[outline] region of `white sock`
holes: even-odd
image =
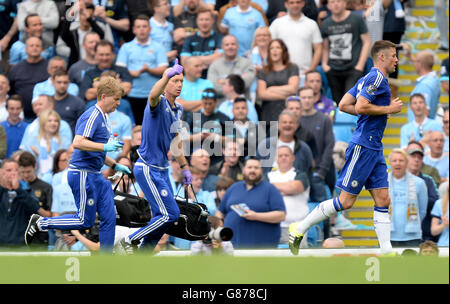
[[[335,205],[340,209],[337,204],[338,198],[332,198],[321,203],[313,210],[309,213],[305,219],[297,224],[297,230],[300,234],[304,234],[310,227],[328,218],[337,213],[337,211]]]
[[[388,210],[388,208],[382,207],[376,207],[375,205],[373,218],[374,226],[378,239],[381,251],[381,253],[388,253],[392,252],[392,246],[390,240],[390,220]]]

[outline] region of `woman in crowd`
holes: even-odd
[[[271,34],[268,27],[260,27],[256,29],[254,35],[254,39],[251,48],[251,53],[249,54],[249,58],[252,62],[255,67],[256,74],[257,73],[264,68],[262,67],[267,64],[268,50],[269,44],[271,40]],[[255,103],[256,98],[257,80],[255,80],[250,89],[252,103]]]
[[[285,99],[289,96],[296,95],[299,85],[299,70],[297,66],[289,61],[289,54],[286,46],[282,40],[278,39],[274,39],[269,44],[269,50],[267,62],[263,69],[258,72],[257,77],[258,81],[257,94],[258,98],[262,100],[262,106],[261,121],[265,121],[268,128],[271,121],[277,121],[280,113],[281,113],[285,106]]]
[[[53,110],[45,110],[40,116],[40,124],[38,136],[30,141],[26,143],[25,150],[26,150],[34,154],[38,162],[38,176],[42,178],[49,174],[51,175],[53,166],[53,160],[57,151],[61,149],[67,149],[71,143],[63,137],[60,137],[59,133],[61,118],[57,112]]]

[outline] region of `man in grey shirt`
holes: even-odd
[[[244,57],[238,56],[238,52],[239,46],[236,37],[227,34],[222,41],[222,48],[225,56],[223,56],[212,63],[209,68],[207,78],[209,80],[214,84],[214,88],[218,94],[218,96],[222,101],[224,96],[222,86],[225,82],[226,77],[231,74],[235,74],[239,75],[244,79],[246,95],[248,96],[248,91],[255,78],[255,70],[254,66],[250,60]]]

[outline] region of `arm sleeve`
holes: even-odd
[[[127,68],[126,67],[128,66],[128,57],[126,49],[126,45],[122,45],[122,47],[120,47],[117,57],[116,62],[115,64],[118,66]]]
[[[440,199],[435,202],[431,211],[431,216],[434,217],[441,218],[442,216],[442,212],[441,208],[442,203],[441,199]]]
[[[75,135],[79,135],[88,138],[92,138],[95,131],[95,124],[97,119],[99,115],[98,111],[94,111],[88,116],[83,116],[78,120],[77,125],[75,131]]]
[[[295,177],[295,180],[302,182],[303,185],[306,190],[309,186],[309,180],[307,174],[305,172],[297,171],[297,173]]]
[[[359,95],[362,96],[370,102],[372,103],[376,99],[378,95],[380,95],[384,93],[386,89],[383,84],[383,76],[381,73],[377,72],[376,73],[372,73],[366,77],[364,81],[357,83],[356,87],[357,86],[361,86],[361,90],[359,91]]]
[[[419,212],[420,219],[421,221],[425,218],[427,211],[428,197],[428,193],[427,188],[424,181],[421,178],[419,183],[420,187],[417,192],[418,192]]]

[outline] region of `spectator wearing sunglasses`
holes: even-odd
[[[429,134],[433,131],[438,131],[443,132],[442,125],[435,120],[427,117],[427,107],[426,103],[425,98],[421,93],[415,93],[410,98],[410,106],[411,110],[414,114],[414,120],[402,126],[400,136],[400,142],[401,148],[405,148],[408,144],[409,141],[413,140],[420,141],[423,146],[428,145],[429,138]]]

